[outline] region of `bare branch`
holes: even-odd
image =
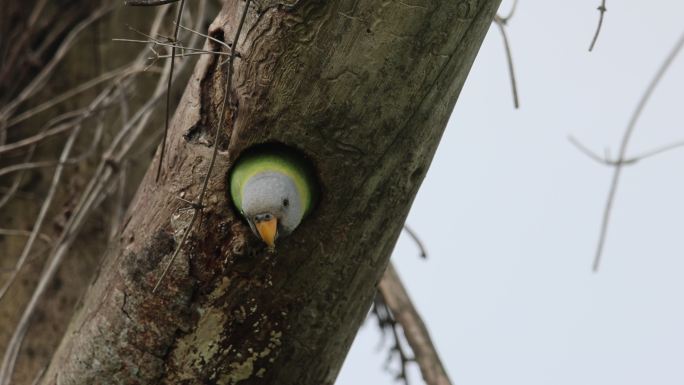
[[[610,159],[607,155],[604,157],[599,156],[597,153],[591,150],[572,136],[569,136],[568,140],[583,153],[593,160],[601,164],[609,166],[615,166],[619,164],[626,165],[632,165],[642,160],[674,150],[684,146],[684,140],[678,141],[649,150],[632,157],[627,157],[622,161]]]
[[[53,249],[48,258],[37,285],[6,347],[0,369],[0,385],[8,385],[11,379],[18,354],[31,318],[39,301],[68,251],[85,219],[100,195],[103,189],[113,174],[110,164],[121,160],[128,152],[141,133],[144,126],[151,113],[152,108],[163,95],[168,74],[168,65],[158,81],[158,83],[153,95],[123,127],[112,141],[89,183],[82,194]],[[152,31],[158,31],[165,10],[161,9],[151,27]],[[144,52],[140,53],[134,62],[142,64],[144,58]],[[113,151],[121,147],[115,156]]]
[[[20,171],[42,168],[46,167],[50,167],[62,165],[76,164],[72,161],[68,160],[66,162],[52,161],[25,162],[11,165],[0,169],[0,176]]]
[[[5,83],[8,77],[13,75],[11,70],[21,65],[17,62],[21,54],[26,52],[32,36],[35,36],[37,24],[37,22],[43,14],[43,11],[47,2],[46,0],[40,0],[35,3],[28,20],[27,28],[21,31],[18,41],[13,41],[12,37],[3,37],[12,42],[12,47],[5,51],[0,61],[3,63],[3,68],[0,68],[0,83]],[[43,53],[34,51],[37,57]],[[48,37],[45,41],[50,40]],[[55,33],[55,35],[59,35],[59,33]]]
[[[33,381],[32,380],[32,385],[36,385],[39,383],[43,376],[46,370],[47,370],[47,366],[43,366],[39,372],[36,375]]]
[[[28,237],[31,236],[32,232],[31,231],[14,229],[0,229],[0,235],[9,236],[24,236]],[[39,233],[37,238],[48,244],[52,242],[52,240],[48,235],[43,233]]]
[[[61,115],[53,119],[47,123],[47,127],[53,127],[46,130],[44,130],[35,135],[7,144],[0,146],[0,154],[11,151],[37,143],[49,137],[73,129],[78,124],[68,120],[83,115],[84,110],[76,110]],[[56,124],[64,120],[66,120],[66,123]]]
[[[409,236],[411,237],[418,247],[420,251],[420,257],[423,258],[427,258],[427,251],[425,247],[423,242],[421,241],[416,232],[413,231],[409,226],[405,224],[404,229]]]
[[[193,29],[186,27],[182,25],[179,25],[179,27],[196,35],[203,37],[220,45],[225,47],[227,50],[232,51],[233,49],[230,45],[225,42],[206,34],[204,34]],[[205,52],[210,52],[215,54],[219,54],[220,52],[211,51],[207,51]],[[230,55],[230,53],[227,54]]]
[[[176,53],[175,56],[176,58],[187,57],[202,55],[230,56],[228,55],[230,54],[213,52],[212,51],[194,50],[197,52],[191,52],[185,53],[187,52]],[[150,60],[167,59],[173,57],[169,54],[167,55],[156,53],[154,57],[149,57]],[[236,57],[241,57],[239,53],[236,52]]]
[[[38,168],[75,165],[81,162],[95,153],[95,148],[100,142],[103,129],[101,124],[99,124],[95,131],[95,137],[88,150],[81,154],[72,158],[70,158],[63,162],[59,161],[46,160],[37,162],[27,162],[15,164],[6,167],[0,168],[0,176],[13,173],[14,172],[28,170],[33,170]]]
[[[65,38],[60,46],[57,50],[52,58],[23,90],[19,94],[16,98],[9,103],[0,110],[0,123],[8,121],[10,117],[19,105],[25,101],[44,85],[56,66],[70,49],[81,32],[91,24],[113,10],[113,6],[109,5],[98,9],[87,18],[73,28]],[[0,130],[4,131],[6,127],[0,126]]]
[[[122,224],[125,215],[126,203],[126,185],[128,173],[128,169],[130,161],[128,160],[124,160],[119,167],[118,176],[116,183],[117,188],[115,200],[111,217],[110,233],[108,239],[113,240],[118,233],[120,225]]]
[[[624,165],[628,165],[633,164],[640,160],[639,158],[629,158],[622,160],[613,160],[609,158],[608,154],[604,157],[602,157],[588,148],[573,136],[569,136],[568,138],[571,143],[580,151],[593,160],[601,164],[609,166],[615,166],[619,164]]]
[[[106,182],[112,174],[111,168],[107,166],[111,158],[115,160],[119,159],[110,155],[103,157],[95,173],[68,221],[50,256],[37,285],[17,325],[6,349],[0,369],[0,385],[9,385],[18,353],[32,315],[39,300],[42,296],[74,239],[87,214],[97,199]],[[161,78],[154,97],[147,102],[138,112],[122,129],[110,146],[110,150],[118,147],[124,136],[130,134],[128,146],[121,150],[120,156],[124,156],[132,143],[140,132],[131,133],[131,129],[149,112],[163,94],[164,88],[159,86],[165,82],[165,73]]]
[[[24,327],[22,328],[17,328],[14,333],[3,358],[2,365],[0,369],[0,384],[5,385],[9,385],[11,379],[12,371],[8,372],[8,377],[1,376],[4,371],[4,367],[14,368],[18,355],[19,349],[25,337],[28,327]],[[10,353],[9,348],[13,347],[16,346],[16,352],[12,351],[12,354],[7,354]],[[28,326],[28,320],[25,325]]]
[[[684,146],[684,140],[682,140],[658,147],[654,149],[647,151],[632,158],[628,160],[638,161],[668,152],[672,150],[677,149]]]
[[[40,257],[44,255],[53,245],[54,240],[53,242],[51,238],[51,243],[46,243],[35,251],[28,257],[24,266],[32,264],[33,262],[40,261]],[[3,274],[13,273],[15,271],[14,266],[6,268],[0,268],[0,273]],[[42,242],[44,234],[40,235]],[[18,273],[21,274],[21,272]]]
[[[174,3],[178,1],[179,0],[124,0],[124,5],[129,6],[156,6]]]
[[[160,41],[156,39],[151,38],[146,40],[138,39],[118,38],[113,39],[113,41],[133,43],[148,44],[152,44],[156,46],[175,48],[179,49],[182,51],[190,51],[190,53],[186,53],[176,54],[176,56],[189,56],[192,54],[210,54],[220,56],[230,56],[230,53],[219,52],[215,51],[210,51],[198,48],[194,48],[190,46],[184,46],[177,43],[169,43]],[[153,50],[156,58],[168,58],[172,55],[162,55]],[[240,58],[239,53],[236,52],[236,56]],[[227,46],[230,48],[226,43],[221,44]],[[217,39],[212,38],[213,41]]]
[[[502,36],[503,41],[506,54],[509,76],[511,83],[511,87],[513,96],[514,108],[519,109],[519,101],[516,77],[513,64],[512,54],[505,27],[512,16],[513,16],[517,2],[516,0],[510,12],[505,18],[495,14],[494,21],[499,29]]]
[[[168,83],[166,95],[165,123],[161,146],[159,159],[156,177],[156,181],[158,181],[160,175],[164,157],[168,132],[170,116],[170,108],[171,88],[173,80],[174,67],[176,52],[175,44],[177,43],[179,34],[179,28],[182,14],[184,8],[185,0],[181,0],[178,9],[175,26],[173,40],[174,46],[171,47],[171,58],[170,73],[168,79]]]
[[[18,189],[22,181],[24,176],[24,172],[20,172],[22,173],[17,174],[14,179],[11,185],[0,200],[0,208],[4,207],[4,205],[8,203],[14,195]],[[28,149],[24,158],[24,162],[30,162],[33,156],[36,146],[35,144]]]
[[[0,169],[0,176],[10,173],[20,171],[45,167],[69,165],[76,164],[84,160],[94,154],[97,146],[100,142],[103,131],[103,125],[101,121],[96,125],[94,136],[89,147],[84,153],[72,158],[66,160],[29,162],[25,162],[8,166]],[[67,129],[78,127],[97,110],[101,108],[101,105],[107,106],[106,100],[112,87],[98,96],[89,108],[74,111],[58,116],[57,120],[76,117],[74,121],[61,127]],[[18,143],[23,145],[34,144],[48,136],[59,132],[50,132],[50,130],[44,130],[40,134],[27,138],[28,144],[21,144],[24,140],[11,144],[14,145]],[[4,152],[1,145],[0,147],[0,153]]]
[[[427,328],[420,315],[412,302],[392,264],[390,262],[377,289],[396,320],[402,327],[404,335],[414,354],[414,360],[419,365],[423,379],[427,385],[452,385],[431,338]]]
[[[679,38],[675,45],[660,67],[643,94],[632,116],[624,133],[615,166],[609,192],[604,210],[598,244],[593,265],[593,271],[597,272],[599,268],[602,253],[605,242],[612,207],[614,202],[619,180],[625,160],[627,148],[637,122],[648,101],[662,78],[684,45],[684,32]],[[660,150],[655,153],[660,153]]]
[[[109,95],[112,86],[108,89],[101,92],[99,95],[91,104],[80,116],[75,123],[75,127],[64,146],[50,186],[46,197],[44,200],[28,240],[24,246],[21,254],[17,260],[15,267],[7,281],[6,280],[0,288],[0,301],[2,299],[15,280],[18,274],[26,262],[36,240],[48,211],[51,205],[61,179],[64,167],[67,163],[74,143],[82,127],[83,121],[94,111],[98,108]],[[93,142],[90,149],[86,153],[86,155],[94,150],[102,134],[102,126],[98,125]]]
[[[132,68],[128,65],[100,75],[68,91],[24,112],[9,120],[7,124],[8,128],[26,120],[56,105],[97,85],[117,77],[118,77],[123,73],[133,74],[142,70],[139,68]]]
[[[28,240],[24,246],[22,252],[15,265],[15,267],[9,278],[0,287],[0,299],[1,301],[7,291],[14,281],[26,261],[35,241],[40,233],[41,228],[48,211],[51,205],[61,178],[64,166],[59,164],[54,174],[48,193],[42,205]],[[59,161],[64,162],[69,157],[74,143],[82,127],[79,123],[72,132],[64,146]]]
[[[607,10],[606,5],[605,7],[606,0],[602,0],[601,3],[597,9],[600,13],[597,28],[593,37],[589,48],[589,52],[593,52],[592,51],[595,45],[601,29],[604,17],[604,15]]]

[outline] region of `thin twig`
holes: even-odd
[[[405,224],[403,229],[405,230],[407,234],[411,237],[418,247],[420,251],[420,257],[423,258],[427,258],[427,251],[425,247],[423,242],[421,241],[416,232],[413,231],[409,226]]]
[[[211,51],[205,51],[198,50],[195,52],[184,53],[186,52],[177,53],[174,57],[178,58],[195,56],[204,55],[228,56],[229,54],[213,52]],[[171,55],[166,55],[155,52],[155,57],[149,57],[150,60],[165,59],[171,58]],[[241,56],[236,53],[237,58]]]
[[[230,56],[230,53],[226,53],[214,51],[210,51],[199,48],[194,48],[190,46],[184,46],[177,43],[169,43],[160,41],[156,39],[151,38],[146,40],[138,39],[116,38],[111,41],[126,42],[130,43],[147,44],[152,44],[158,46],[173,48],[177,48],[183,51],[190,51],[194,54],[209,54],[221,56]],[[162,55],[153,50],[155,57],[159,58],[166,57],[170,57],[170,55]],[[181,56],[188,56],[191,54],[185,54],[185,53]],[[223,45],[227,45],[224,42]]]
[[[132,31],[140,35],[145,37],[150,40],[157,43],[162,43],[162,41],[158,39],[153,37],[154,35],[146,33],[135,28],[129,25],[128,28]],[[160,34],[154,34],[162,38],[166,41],[166,43],[172,44],[174,40],[170,37]],[[137,40],[133,39],[112,39],[115,41],[129,41],[134,42]]]
[[[23,249],[21,254],[17,260],[14,270],[8,279],[0,288],[0,301],[4,297],[24,265],[32,249],[34,243],[37,238],[45,218],[54,198],[59,183],[61,179],[64,167],[71,153],[74,144],[83,125],[83,121],[94,111],[98,108],[103,101],[107,98],[114,87],[113,86],[101,92],[97,98],[92,101],[90,105],[81,115],[75,123],[75,127],[69,137],[64,146],[48,192],[44,200],[36,220],[33,226],[32,232]],[[100,126],[96,131],[96,136],[94,142],[99,142],[102,130]]]
[[[180,0],[124,0],[124,4],[127,6],[156,6],[168,4],[173,3],[178,1]]]
[[[5,366],[13,369],[16,363],[17,357],[18,359],[19,348],[22,344],[27,331],[28,331],[28,327],[18,328],[16,329],[5,352],[5,356],[3,356],[2,367],[0,367],[0,385],[10,385],[11,377],[14,371],[10,370],[7,375],[3,375]],[[16,351],[9,352],[9,348],[13,347],[16,346]],[[28,326],[28,321],[27,321],[25,326]]]
[[[0,301],[13,283],[22,267],[26,261],[35,241],[40,233],[43,222],[52,203],[65,166],[61,165],[56,169],[47,195],[42,205],[34,225],[30,236],[23,248],[22,252],[15,265],[15,267],[9,278],[0,287]],[[79,123],[72,132],[64,146],[59,160],[63,162],[69,157],[74,143],[82,127]]]
[[[42,256],[54,246],[53,242],[49,243],[45,243],[42,247],[37,248],[37,250],[32,253],[26,261],[25,266],[32,264],[34,262],[39,261],[41,256]],[[5,274],[14,272],[14,266],[7,268],[0,268],[0,273]],[[42,241],[42,235],[41,238]]]
[[[26,53],[32,37],[36,36],[37,21],[42,17],[47,0],[40,0],[36,2],[28,20],[27,28],[21,30],[19,34],[19,39],[15,40],[10,36],[7,41],[11,43],[11,51],[8,58],[5,54],[0,60],[3,64],[3,68],[0,69],[0,83],[5,83],[8,77],[13,75],[13,70],[22,64],[16,62],[22,53]],[[35,57],[40,57],[41,53],[34,51],[30,53]],[[24,55],[25,58],[30,55]],[[13,93],[9,92],[8,95]],[[59,35],[59,33],[54,34]]]
[[[615,199],[618,184],[624,162],[628,144],[638,120],[649,99],[662,78],[684,45],[684,32],[679,38],[675,45],[660,67],[643,94],[630,120],[623,136],[610,187],[603,215],[599,239],[593,266],[593,271],[597,272],[599,268],[602,253],[607,233],[612,206]]]
[[[233,51],[232,47],[225,42],[206,34],[204,34],[193,29],[186,27],[182,25],[179,25],[179,27],[196,35],[198,35],[214,42],[225,47],[228,51]],[[207,51],[205,52],[210,53],[219,54],[220,52],[211,51]],[[227,54],[230,55],[230,53]]]
[[[214,142],[214,146],[208,169],[203,182],[197,202],[194,208],[192,217],[173,253],[153,289],[151,293],[155,293],[166,275],[187,239],[200,212],[201,211],[209,180],[217,157],[219,145],[219,135],[220,131],[223,127],[225,116],[225,110],[231,99],[233,64],[235,56],[235,50],[238,44],[239,38],[250,6],[251,0],[246,0],[239,24],[233,40],[233,49],[231,49],[231,55],[228,64],[228,69],[226,85],[224,89],[223,101],[219,113],[219,122],[215,129]]]
[[[37,143],[49,137],[72,129],[78,125],[69,120],[68,122],[59,124],[53,127],[54,122],[48,122],[47,126],[52,128],[42,131],[35,135],[7,144],[0,146],[0,154],[11,151]],[[59,116],[56,120],[62,121],[60,120],[70,119],[74,117],[81,116],[84,110],[78,110],[76,111],[72,111],[66,114]]]
[[[115,201],[113,205],[113,212],[111,218],[110,234],[108,238],[110,241],[114,239],[118,233],[120,226],[123,221],[125,215],[126,201],[126,182],[128,175],[128,166],[130,162],[129,160],[125,160],[121,164],[119,168],[116,184],[117,188]]]
[[[638,155],[630,157],[627,157],[622,161],[610,159],[607,154],[604,158],[591,150],[574,137],[572,136],[567,137],[571,143],[583,153],[593,160],[601,164],[609,166],[616,166],[617,164],[628,165],[634,164],[642,160],[674,150],[684,146],[684,140],[677,141],[672,143],[657,147],[651,150],[645,151]]]
[[[40,381],[45,373],[45,372],[47,369],[47,365],[46,365],[41,368],[41,369],[36,375],[33,381],[32,380],[32,385],[37,385]]]
[[[41,88],[45,82],[53,72],[54,69],[70,49],[78,36],[84,30],[91,24],[99,19],[114,9],[114,6],[109,5],[100,8],[94,12],[87,18],[73,28],[68,35],[64,39],[52,58],[23,90],[9,103],[0,110],[0,122],[7,121],[11,115],[21,103],[25,101]],[[6,129],[0,126],[0,130]]]
[[[512,54],[509,42],[505,28],[506,24],[510,17],[512,17],[514,8],[509,15],[505,19],[495,14],[494,20],[501,33],[503,41],[506,54],[509,77],[511,82],[511,86],[514,105],[514,108],[519,109],[519,102],[517,84],[513,63]]]
[[[496,15],[505,26],[509,20],[513,17],[517,8],[518,0],[514,0],[508,14],[505,16]]]
[[[180,22],[184,7],[185,0],[181,0],[178,9],[175,26],[173,40],[174,46],[171,47],[171,62],[167,88],[166,98],[165,119],[165,125],[162,140],[158,165],[155,181],[158,182],[162,167],[168,133],[170,116],[171,90],[173,79],[175,58],[176,54],[176,48],[175,44],[178,42]]]
[[[15,164],[2,168],[0,168],[0,176],[2,176],[16,172],[35,169],[50,167],[54,167],[60,165],[75,165],[80,159],[70,159],[64,162],[56,161],[47,161],[27,162]]]
[[[48,161],[26,162],[11,165],[0,169],[0,176],[11,173],[21,171],[47,167],[53,167],[63,165],[75,165],[90,157],[94,154],[98,144],[100,143],[103,132],[103,124],[99,122],[96,127],[93,139],[92,139],[90,147],[83,153],[72,158],[70,158],[63,162],[58,160],[56,161]]]
[[[593,37],[589,48],[589,52],[592,52],[598,38],[603,23],[604,15],[607,10],[606,5],[605,7],[606,0],[602,0],[601,3],[597,9],[600,13],[597,28]]]
[[[646,151],[630,159],[631,160],[638,161],[668,152],[672,150],[677,149],[684,146],[684,141],[678,141],[650,150]]]
[[[0,229],[0,235],[7,236],[21,236],[30,237],[33,232],[27,230],[11,229]],[[37,238],[48,244],[52,242],[52,240],[47,234],[43,233],[39,233]]]
[[[4,207],[11,199],[19,188],[20,185],[24,177],[25,173],[21,172],[22,173],[17,174],[14,179],[12,184],[0,200],[0,208]],[[24,158],[24,162],[30,162],[33,157],[34,152],[37,145],[35,144],[28,149]]]
[[[118,233],[119,227],[123,220],[125,214],[126,196],[126,181],[128,174],[128,166],[131,160],[127,159],[120,164],[118,176],[116,183],[118,188],[116,200],[113,205],[112,222],[109,239],[111,241],[115,238]],[[122,88],[119,96],[121,120],[125,122],[129,121],[129,101],[124,88]],[[159,143],[156,140],[155,143]]]
[[[591,159],[595,161],[604,165],[611,166],[615,166],[619,164],[626,165],[634,164],[641,159],[635,158],[629,158],[622,160],[616,160],[610,159],[608,154],[604,157],[602,157],[588,148],[573,136],[569,136],[568,138],[571,143],[581,152]]]
[[[195,26],[199,29],[203,24],[205,18],[206,8],[206,0],[202,0],[198,2],[197,9],[197,13],[195,17]],[[190,28],[185,28],[190,31],[194,32],[191,36],[190,40],[187,45],[187,46],[182,49],[193,49],[197,44],[198,46],[199,38],[202,34]],[[181,23],[180,28],[183,28],[182,23]]]
[[[57,96],[39,105],[21,113],[8,121],[7,126],[9,128],[29,118],[58,104],[95,86],[104,82],[120,76],[123,72],[130,74],[141,71],[139,68],[132,68],[129,64],[115,70],[104,73],[94,78],[89,80],[84,83]]]

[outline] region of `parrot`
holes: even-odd
[[[248,223],[253,233],[267,245],[269,250],[274,251],[276,240],[292,233],[299,225],[304,217],[311,212],[318,195],[318,186],[312,166],[301,156],[291,151],[275,148],[257,148],[240,155],[230,172],[230,195],[235,206]]]

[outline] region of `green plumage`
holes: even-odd
[[[236,207],[242,212],[243,188],[250,179],[262,173],[272,172],[285,174],[293,180],[302,201],[304,216],[312,209],[317,198],[317,184],[310,166],[300,157],[287,151],[267,148],[258,148],[242,155],[233,167],[230,178],[231,196]]]

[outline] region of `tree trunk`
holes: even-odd
[[[198,196],[211,156],[226,75],[222,56],[204,56],[197,65],[171,125],[168,146],[160,180],[156,183],[154,163],[148,170],[131,205],[118,236],[105,255],[101,268],[71,323],[43,379],[44,384],[168,383],[265,384],[332,384],[370,303],[418,188],[426,172],[463,83],[496,10],[500,0],[474,0],[406,3],[365,0],[298,1],[285,5],[251,5],[241,37],[235,45],[240,57],[235,63],[231,104],[216,145],[221,149],[208,188],[201,217],[157,292],[152,290],[194,213],[180,198],[193,201]],[[279,142],[302,150],[315,164],[322,186],[322,199],[314,211],[290,237],[281,240],[274,254],[257,241],[231,204],[226,183],[227,171],[243,149],[263,142]],[[233,38],[246,2],[229,0],[209,30],[212,37],[225,41]],[[210,41],[207,48],[219,52],[220,45]]]

